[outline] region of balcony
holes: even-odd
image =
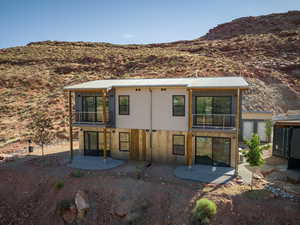
[[[235,114],[193,114],[193,123],[192,128],[199,129],[214,129],[231,130],[235,128],[235,124],[236,116]]]
[[[103,125],[108,124],[110,123],[110,119],[109,112],[106,113],[106,123],[104,120],[103,116],[103,112],[99,111],[97,112],[74,112],[73,115],[73,123],[75,126],[78,125]]]

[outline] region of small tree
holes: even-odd
[[[38,145],[41,146],[42,150],[42,156],[44,156],[44,145],[49,144],[50,144],[53,138],[53,132],[51,131],[53,128],[52,122],[50,118],[48,118],[46,114],[41,112],[37,112],[32,115],[32,122],[26,127],[29,129],[30,133],[29,135],[32,141]]]
[[[244,151],[243,154],[245,157],[250,166],[253,167],[251,181],[251,190],[253,190],[253,186],[254,168],[263,165],[265,161],[264,162],[263,155],[263,150],[268,149],[269,146],[267,145],[261,145],[259,136],[257,134],[253,134],[251,139],[250,140],[246,140],[245,142],[249,149],[249,150]]]
[[[265,128],[265,132],[267,139],[268,143],[272,142],[271,141],[271,136],[273,128],[273,122],[270,120],[269,119],[266,123]]]

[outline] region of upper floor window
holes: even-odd
[[[80,118],[81,121],[96,122],[102,122],[103,120],[103,97],[101,96],[82,96],[82,105],[81,112],[79,112]],[[106,114],[108,114],[108,98],[106,101]]]
[[[119,95],[119,115],[129,115],[129,96],[127,95]]]
[[[205,126],[214,126],[229,127],[233,126],[234,120],[235,118],[233,114],[232,116],[232,97],[230,96],[216,96],[212,97],[196,96],[195,99],[195,114],[193,117],[194,121],[194,125]]]
[[[173,116],[185,116],[185,96],[183,95],[173,95],[172,103],[173,107]]]
[[[173,154],[176,155],[184,155],[185,153],[185,136],[183,135],[173,135]]]

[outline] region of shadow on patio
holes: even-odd
[[[194,165],[190,168],[187,166],[177,166],[174,172],[176,177],[183,179],[191,180],[196,181],[208,183],[223,184],[228,182],[234,178],[234,169],[230,167],[217,167],[206,165]]]

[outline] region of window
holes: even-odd
[[[217,166],[229,166],[230,164],[230,160],[231,142],[230,138],[216,137],[203,137],[197,136],[195,142],[195,163],[198,164],[205,164]]]
[[[119,98],[119,115],[129,115],[129,96],[127,95],[120,95]]]
[[[183,135],[173,135],[173,154],[176,155],[185,155],[185,136]]]
[[[196,115],[193,117],[194,121],[194,125],[207,126],[223,126],[228,127],[233,126],[233,123],[234,119],[231,114],[232,112],[232,97],[230,96],[214,97],[208,97],[196,96],[195,99],[195,111]]]
[[[130,147],[130,137],[128,132],[119,132],[119,150],[122,151],[129,151]]]
[[[80,114],[80,119],[81,121],[90,122],[103,122],[103,97],[101,96],[82,96],[82,108]],[[109,116],[109,106],[108,99],[106,99],[106,116],[108,120]]]
[[[185,96],[183,95],[174,95],[173,98],[173,116],[185,116]]]

